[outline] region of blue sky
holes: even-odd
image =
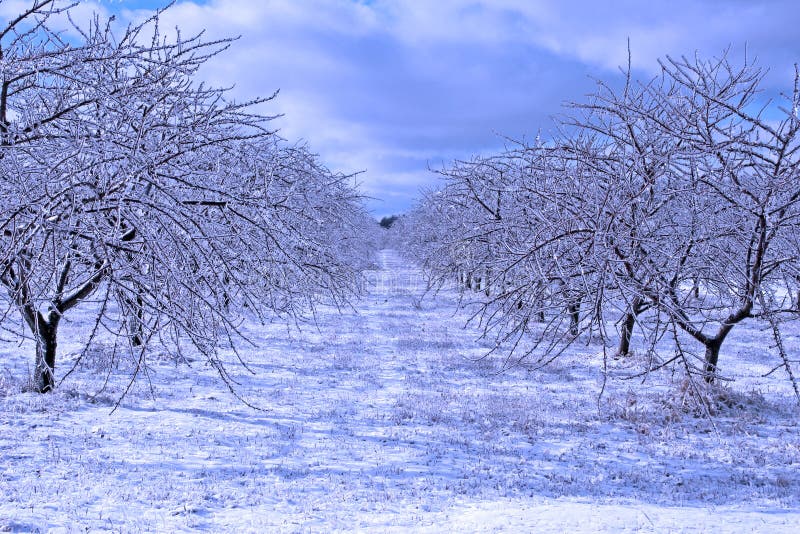
[[[200,0],[180,2],[166,13],[167,23],[189,32],[206,28],[210,37],[241,35],[240,40],[203,73],[215,84],[236,84],[235,94],[242,99],[280,90],[280,96],[264,111],[284,114],[275,124],[289,140],[305,139],[331,168],[348,172],[363,171],[360,180],[370,208],[377,217],[408,210],[421,189],[437,182],[429,167],[437,168],[455,158],[491,152],[503,146],[505,138],[530,138],[553,129],[550,117],[564,112],[562,102],[581,100],[594,89],[594,79],[613,80],[619,76],[618,66],[627,60],[626,39],[630,38],[634,65],[640,78],[656,74],[658,57],[699,52],[705,56],[717,55],[731,45],[733,58],[742,58],[746,42],[749,55],[772,70],[766,79],[770,89],[791,89],[793,63],[800,60],[800,1],[683,0],[660,1],[440,0]],[[124,18],[141,17],[141,11],[165,4],[154,0],[103,0],[85,5],[117,12]]]

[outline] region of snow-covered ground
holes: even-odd
[[[259,346],[244,353],[255,375],[230,365],[241,384],[239,391],[264,411],[253,410],[234,399],[202,360],[188,367],[156,354],[149,377],[142,378],[112,414],[114,403],[127,384],[127,366],[123,361],[111,375],[104,393],[93,395],[105,382],[105,353],[98,349],[52,394],[44,396],[21,391],[32,357],[31,345],[0,340],[0,531],[148,531],[325,532],[341,530],[391,532],[555,532],[634,531],[795,532],[800,519],[800,439],[798,407],[782,374],[761,377],[775,362],[768,358],[768,339],[755,327],[741,328],[723,348],[722,369],[738,380],[716,395],[713,418],[699,417],[678,373],[664,372],[643,381],[609,380],[601,398],[602,364],[597,345],[578,345],[542,371],[520,365],[502,373],[503,356],[483,358],[488,346],[457,309],[458,295],[448,290],[421,300],[422,276],[390,250],[380,253],[381,270],[371,273],[371,292],[351,313],[320,309],[316,324],[298,332],[281,325],[246,324],[244,328]],[[80,349],[83,318],[79,315],[63,325],[58,377]],[[641,365],[635,358],[611,362],[615,377]]]

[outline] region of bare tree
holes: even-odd
[[[597,309],[591,301],[594,273],[585,257],[593,251],[594,219],[578,210],[575,199],[588,199],[591,195],[584,174],[590,168],[567,147],[538,144],[530,147],[522,145],[492,157],[458,162],[440,171],[446,186],[428,196],[411,218],[421,225],[424,220],[425,240],[434,246],[422,247],[422,264],[433,278],[442,281],[456,276],[460,283],[474,280],[473,273],[480,273],[486,298],[478,301],[474,319],[482,324],[485,334],[494,336],[497,343],[511,342],[515,348],[523,335],[534,335],[538,344],[543,341],[553,349],[552,340],[567,335],[573,341],[584,331],[598,324]]]
[[[195,77],[199,67],[229,46],[229,40],[206,42],[199,36],[169,40],[158,31],[159,13],[145,22],[114,33],[111,21],[93,20],[85,30],[75,23],[72,28],[82,42],[66,44],[47,24],[57,3],[39,0],[0,34],[5,62],[15,67],[3,71],[0,117],[2,140],[0,176],[2,194],[0,279],[36,342],[35,388],[42,393],[53,389],[58,326],[64,314],[90,297],[100,301],[92,338],[109,320],[139,361],[132,379],[144,368],[147,343],[156,338],[169,342],[178,350],[187,339],[231,385],[217,352],[218,345],[237,333],[235,317],[243,305],[255,313],[297,314],[313,305],[319,295],[340,303],[357,288],[357,270],[347,253],[337,252],[347,225],[363,214],[349,177],[330,173],[303,147],[286,147],[268,128],[269,118],[252,110],[272,97],[241,103],[230,101],[226,90],[206,86]]]
[[[621,181],[639,193],[625,196],[612,215],[617,223],[632,213],[630,220],[607,235],[608,254],[620,267],[614,273],[621,287],[629,291],[631,305],[650,305],[666,320],[653,323],[685,331],[704,348],[702,372],[709,382],[717,375],[720,347],[735,325],[748,318],[773,318],[790,310],[789,300],[777,297],[788,289],[779,273],[796,270],[797,257],[780,244],[796,236],[798,206],[798,147],[797,90],[787,96],[786,106],[763,106],[757,102],[763,71],[745,62],[742,67],[733,66],[726,56],[713,60],[665,60],[661,82],[641,85],[632,97],[629,84],[622,96],[598,99],[587,107],[600,116],[615,117],[616,126],[603,131],[616,145],[625,144],[612,170],[615,176],[635,177]],[[783,114],[782,120],[765,120],[766,109]],[[599,122],[585,122],[586,126],[597,131]]]
[[[784,368],[794,384],[794,374],[780,334],[780,321],[797,313],[790,294],[797,289],[798,247],[800,132],[798,78],[778,106],[763,100],[759,92],[763,71],[746,62],[737,68],[724,55],[716,60],[665,59],[661,76],[643,83],[627,77],[621,89],[602,83],[589,102],[572,106],[578,113],[561,124],[556,139],[453,165],[443,171],[444,187],[426,199],[422,207],[455,206],[460,218],[441,217],[437,247],[430,254],[440,262],[425,267],[441,274],[454,266],[458,257],[477,258],[478,268],[503,281],[503,289],[482,303],[476,318],[502,342],[532,335],[538,348],[545,338],[543,362],[587,328],[605,338],[605,317],[615,313],[619,318],[618,355],[629,353],[633,329],[638,323],[651,354],[660,340],[673,339],[687,369],[712,381],[717,379],[720,350],[731,330],[743,320],[765,320],[770,327]],[[686,357],[694,353],[680,336],[688,336],[702,347],[697,363]],[[470,254],[440,254],[444,242],[458,245]],[[534,319],[545,319],[544,326],[533,328]],[[559,323],[566,308],[568,328]]]

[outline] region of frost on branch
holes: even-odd
[[[781,340],[780,322],[797,316],[800,218],[800,124],[794,111],[798,103],[797,76],[792,91],[780,102],[764,103],[759,87],[764,71],[746,62],[738,67],[725,56],[715,59],[664,59],[661,76],[641,83],[628,77],[620,90],[601,82],[589,102],[571,105],[574,114],[561,122],[551,142],[520,143],[496,155],[456,162],[441,171],[443,186],[427,196],[403,224],[410,227],[405,249],[426,269],[435,284],[451,279],[467,290],[486,292],[474,317],[495,340],[515,351],[525,335],[533,343],[517,354],[545,364],[585,333],[605,343],[612,337],[618,357],[630,354],[632,329],[642,331],[645,352],[652,355],[663,340],[673,340],[675,357],[690,375],[702,376],[708,383],[720,378],[720,353],[727,335],[743,320],[763,320],[774,336],[779,359],[776,369],[784,369],[797,390],[792,363]],[[613,316],[617,335],[605,325]]]
[[[59,10],[59,2],[39,0],[2,30],[2,86],[0,108],[0,281],[7,291],[8,305],[0,319],[11,320],[19,313],[36,344],[34,388],[42,392],[53,389],[59,321],[71,309],[91,299],[97,316],[86,346],[103,330],[110,330],[119,348],[127,349],[137,362],[132,379],[146,367],[146,346],[157,340],[178,351],[187,342],[200,351],[231,387],[232,383],[216,349],[237,335],[238,317],[243,311],[261,317],[302,315],[320,301],[341,305],[358,290],[360,253],[354,244],[366,218],[350,177],[328,171],[305,147],[288,145],[271,131],[268,118],[255,110],[272,96],[240,104],[230,99],[227,91],[199,83],[196,70],[232,44],[229,40],[206,42],[199,36],[172,41],[159,33],[157,13],[152,19],[117,32],[111,22],[95,18],[86,29],[72,28],[82,37],[67,43],[48,24]]]

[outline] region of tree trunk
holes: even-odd
[[[131,319],[132,324],[131,327],[131,341],[133,347],[138,347],[144,344],[144,312],[143,307],[144,303],[141,294],[137,293],[135,301],[134,310]]]
[[[622,324],[622,328],[620,334],[620,340],[617,353],[618,357],[628,356],[630,349],[630,343],[633,329],[637,318],[644,308],[642,298],[636,297],[631,304],[626,314]]]
[[[620,340],[617,352],[617,356],[620,357],[628,356],[630,351],[630,342],[633,328],[635,324],[636,317],[632,311],[629,311],[626,315],[622,325],[620,336]]]
[[[567,311],[569,315],[570,319],[570,334],[574,335],[578,335],[579,331],[580,309],[580,299],[576,299],[574,300],[570,300],[567,307]]]
[[[714,380],[717,369],[719,354],[722,342],[722,339],[714,338],[705,344],[705,381],[711,384]]]
[[[34,374],[34,387],[37,392],[41,393],[45,393],[53,390],[55,386],[54,373],[57,342],[57,329],[58,323],[55,314],[50,314],[50,323],[41,317],[36,321],[37,325],[37,332],[35,332],[36,348],[36,358]]]
[[[224,285],[223,294],[223,302],[224,308],[227,312],[229,310],[231,299],[228,289],[227,289],[230,285],[230,277],[226,271],[223,275],[223,287]]]
[[[143,308],[144,302],[141,294],[137,292],[135,298],[131,298],[126,294],[122,294],[120,298],[120,303],[123,310],[126,323],[127,332],[130,342],[133,347],[140,347],[144,342],[144,312]]]

